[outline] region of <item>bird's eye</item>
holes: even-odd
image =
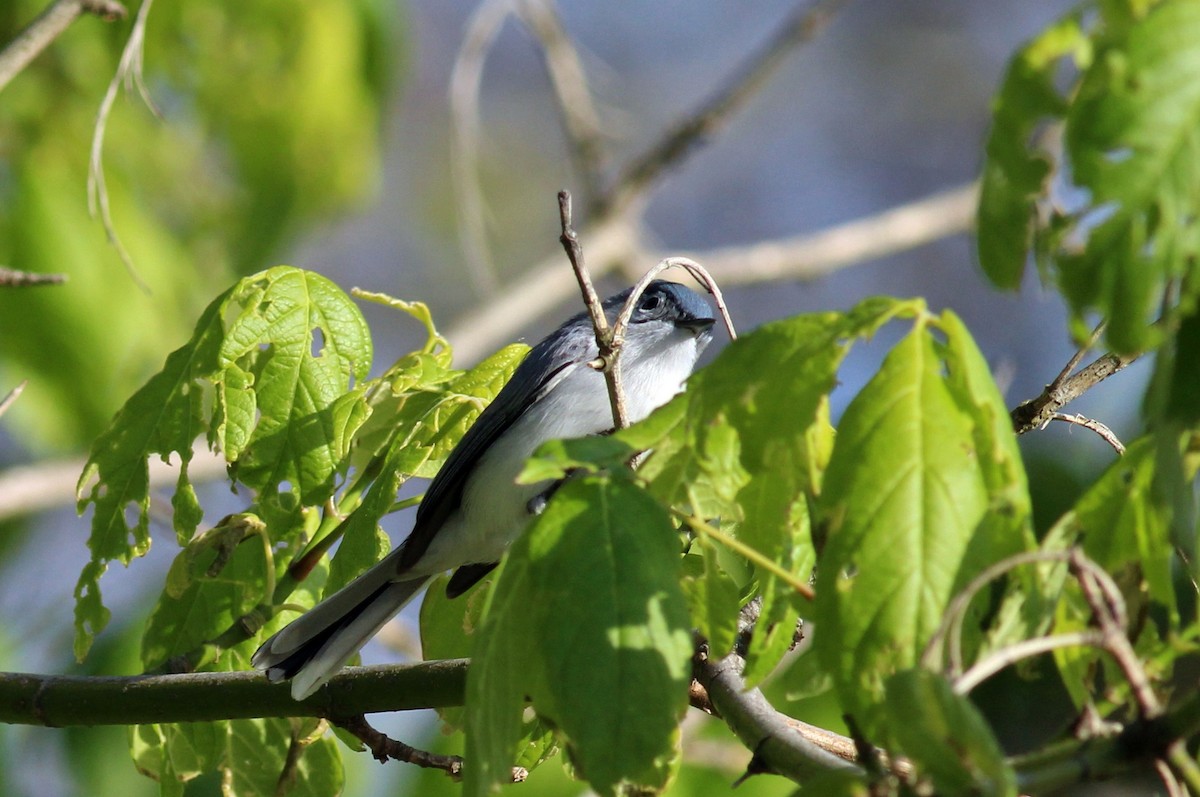
[[[639,305],[639,309],[646,312],[651,312],[656,310],[661,306],[662,300],[659,295],[650,295],[642,298],[642,299]]]

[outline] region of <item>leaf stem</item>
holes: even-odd
[[[685,522],[695,531],[723,545],[742,556],[758,567],[774,574],[808,600],[814,599],[815,593],[810,585],[757,550],[745,544],[709,523],[693,515],[676,508],[671,508],[671,512]]]

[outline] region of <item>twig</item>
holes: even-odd
[[[570,193],[564,190],[558,193],[561,230],[560,241],[565,250],[582,293],[584,302],[592,322],[599,355],[599,369],[604,375],[609,396],[615,429],[623,429],[629,425],[627,409],[619,372],[619,352],[621,341],[617,335],[618,328],[622,328],[619,318],[616,327],[610,330],[601,301],[596,292],[585,263],[582,247],[572,224],[572,202]],[[640,291],[635,288],[625,307],[636,301]]]
[[[683,253],[706,264],[709,271],[725,285],[754,284],[768,281],[817,279],[847,266],[908,250],[970,230],[974,223],[978,197],[978,184],[973,182],[918,199],[875,214],[811,233],[746,245]],[[661,253],[647,253],[647,260],[661,257]]]
[[[1011,411],[1010,415],[1016,434],[1023,434],[1034,429],[1044,428],[1062,407],[1113,374],[1118,372],[1136,360],[1139,355],[1120,355],[1113,353],[1106,353],[1073,375],[1060,377],[1046,387],[1038,397],[1022,403]]]
[[[127,13],[125,7],[115,0],[56,0],[18,34],[0,53],[0,91],[41,52],[70,26],[82,14],[89,13],[109,22],[125,17]]]
[[[619,345],[632,316],[637,300],[648,285],[659,273],[670,268],[681,268],[686,270],[713,295],[718,311],[721,315],[731,339],[736,339],[737,335],[720,287],[705,268],[689,258],[676,256],[663,258],[636,283],[614,326],[613,336],[615,345]]]
[[[718,542],[748,560],[754,565],[772,573],[808,600],[813,600],[816,594],[808,583],[785,569],[765,555],[703,520],[682,510],[671,508],[670,511],[690,526],[695,532]]]
[[[764,85],[795,47],[812,39],[827,23],[844,0],[817,0],[797,7],[783,23],[767,43],[738,68],[731,79],[697,111],[671,128],[658,142],[625,169],[607,202],[612,207],[619,208],[631,198],[639,195],[666,170],[681,160],[696,143],[710,137],[739,110],[748,99]]]
[[[27,385],[29,380],[22,380],[19,384],[10,391],[0,402],[0,416],[3,416],[21,394]]]
[[[471,274],[474,288],[482,295],[491,294],[497,288],[498,280],[487,242],[483,195],[478,178],[479,143],[480,139],[479,96],[483,70],[487,56],[506,19],[513,13],[515,0],[483,0],[471,15],[467,23],[463,42],[458,51],[451,74],[449,100],[453,129],[454,155],[451,159],[451,174],[457,197],[456,210],[459,237],[467,267]]]
[[[695,677],[706,690],[721,717],[744,745],[754,753],[754,761],[760,762],[771,771],[800,782],[822,772],[838,770],[861,774],[863,770],[852,762],[855,754],[851,740],[813,726],[805,726],[817,732],[808,735],[800,730],[804,725],[776,711],[758,688],[747,689],[741,674],[744,661],[736,653],[715,661],[700,650],[693,662]]]
[[[1125,609],[1119,590],[1108,575],[1078,549],[1073,549],[1070,563],[1073,574],[1079,582],[1084,599],[1088,604],[1102,635],[1101,647],[1114,659],[1129,684],[1143,720],[1153,719],[1162,714],[1162,707],[1153,690],[1127,635],[1127,621]]]
[[[1040,550],[1014,554],[986,568],[969,581],[951,601],[943,614],[943,619],[927,644],[921,659],[924,666],[936,670],[942,670],[952,677],[959,675],[963,667],[961,638],[964,619],[971,602],[978,593],[994,580],[1014,569],[1027,564],[1050,562],[1067,562],[1071,555],[1066,551]],[[947,661],[947,666],[942,666],[943,661]]]
[[[1053,421],[1059,421],[1081,426],[1096,433],[1116,451],[1118,455],[1124,455],[1125,447],[1112,430],[1101,422],[1078,414],[1072,415],[1056,412],[1049,418]]]
[[[1025,659],[1066,647],[1078,647],[1083,646],[1102,647],[1104,640],[1103,634],[1093,631],[1082,631],[1029,639],[1000,648],[981,659],[961,675],[953,680],[953,688],[960,695],[966,695],[986,679],[1006,668]]]
[[[76,501],[75,490],[86,460],[80,458],[10,468],[0,473],[0,521],[60,506],[72,505]],[[189,478],[194,483],[225,477],[227,464],[224,458],[211,452],[202,442],[193,448],[193,457],[189,464]],[[151,489],[174,484],[178,476],[178,468],[155,457],[148,462]]]
[[[98,209],[108,241],[115,249],[131,277],[143,292],[149,293],[149,289],[138,273],[131,256],[124,246],[112,221],[103,164],[103,145],[107,124],[121,83],[132,81],[143,100],[155,114],[159,115],[156,107],[150,98],[142,78],[142,69],[145,31],[148,15],[154,0],[142,0],[113,78],[110,82],[98,111],[92,137],[87,188],[90,210],[94,216]]]
[[[552,0],[520,0],[517,5],[517,11],[521,19],[540,44],[546,68],[554,90],[571,158],[585,191],[585,198],[590,205],[600,202],[603,153],[599,117],[590,92],[577,49],[566,32]]]
[[[461,756],[437,754],[418,749],[398,740],[392,739],[383,733],[373,728],[366,720],[364,715],[360,714],[350,718],[332,720],[333,724],[346,730],[364,743],[378,762],[385,763],[390,759],[412,764],[425,768],[441,769],[453,779],[460,780],[463,763]]]
[[[0,287],[23,287],[64,283],[67,279],[66,274],[28,272],[0,267]]]

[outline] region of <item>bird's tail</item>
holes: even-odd
[[[270,681],[292,678],[291,694],[297,701],[308,697],[327,681],[430,580],[426,575],[402,582],[379,578],[373,569],[318,604],[265,641],[252,657],[253,667],[265,671]]]

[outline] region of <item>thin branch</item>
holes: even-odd
[[[602,303],[597,294],[585,263],[582,247],[572,224],[572,200],[569,191],[559,191],[558,198],[561,230],[560,241],[567,255],[578,283],[593,326],[599,354],[599,369],[604,375],[610,402],[615,430],[629,426],[628,413],[619,373],[619,351],[621,343],[617,336],[617,328],[610,330]],[[626,308],[636,300],[641,291],[635,288],[626,304]],[[617,327],[621,327],[619,318]]]
[[[953,688],[959,695],[966,695],[983,681],[1007,667],[1029,658],[1066,647],[1078,647],[1083,646],[1102,647],[1104,640],[1103,634],[1095,631],[1082,631],[1029,639],[1000,648],[981,659],[960,676],[954,679]]]
[[[1107,574],[1078,549],[1073,549],[1070,562],[1073,574],[1079,582],[1084,599],[1088,604],[1102,635],[1101,647],[1114,659],[1129,684],[1143,720],[1153,719],[1162,714],[1162,707],[1150,684],[1149,679],[1127,635],[1127,620],[1125,607],[1119,589]]]
[[[853,743],[849,740],[813,726],[805,726],[820,733],[806,735],[800,730],[803,724],[776,711],[758,688],[747,689],[741,674],[743,660],[734,653],[715,662],[701,650],[693,661],[695,677],[705,689],[718,713],[743,744],[755,754],[752,763],[759,762],[768,770],[800,782],[820,773],[835,769],[863,775],[863,770],[853,762]]]
[[[23,380],[6,395],[0,402],[0,416],[3,416],[21,394],[27,385],[29,380]]]
[[[916,248],[969,230],[973,227],[978,197],[978,184],[972,182],[903,204],[878,213],[815,232],[747,245],[683,253],[706,264],[710,272],[726,286],[786,280],[809,280],[821,278],[848,266]],[[648,253],[647,259],[656,259],[661,254]]]
[[[658,142],[625,169],[609,199],[610,206],[619,208],[630,199],[643,193],[663,172],[683,159],[697,143],[711,137],[759,90],[764,86],[790,53],[798,46],[810,40],[825,27],[844,0],[818,0],[797,6],[767,43],[738,68],[731,79],[697,111],[671,128]]]
[[[378,762],[385,763],[390,759],[412,764],[425,768],[440,769],[456,780],[460,779],[463,762],[461,756],[436,754],[418,749],[398,740],[391,739],[385,734],[372,727],[366,720],[365,716],[360,714],[351,718],[331,720],[334,724],[350,733],[364,743]]]
[[[483,195],[479,180],[479,159],[480,139],[479,98],[484,66],[489,52],[505,21],[514,11],[514,0],[483,0],[471,15],[467,23],[463,42],[456,56],[450,80],[449,102],[453,127],[454,154],[451,160],[452,178],[457,197],[456,210],[459,236],[467,267],[471,274],[474,288],[481,295],[488,295],[495,291],[499,283],[487,240]]]
[[[60,727],[88,725],[127,725],[166,722],[190,722],[267,717],[346,717],[367,713],[461,706],[464,701],[468,660],[457,659],[404,664],[345,668],[324,687],[304,701],[293,701],[288,682],[270,683],[263,674],[252,671],[129,676],[71,676],[0,673],[0,723]]]
[[[769,280],[810,280],[856,264],[924,244],[971,229],[976,188],[973,184],[944,192],[812,234],[749,245],[686,253],[689,258],[706,264],[709,271],[724,285],[754,283]],[[488,301],[470,309],[447,334],[461,363],[476,362],[503,341],[516,337],[525,326],[562,305],[578,288],[575,279],[561,268],[561,254],[556,252],[537,264],[510,286],[499,290]],[[630,206],[614,216],[607,216],[582,231],[588,242],[589,270],[595,280],[609,273],[619,261],[658,261],[664,254],[644,248],[639,222],[640,208]]]
[[[117,252],[131,277],[143,292],[149,293],[149,289],[138,273],[131,256],[124,246],[112,221],[103,163],[103,145],[107,125],[121,82],[133,82],[137,87],[142,98],[155,114],[159,113],[150,99],[142,78],[142,70],[145,30],[149,12],[154,0],[142,0],[113,78],[110,82],[97,114],[91,145],[87,192],[90,210],[94,215],[98,210],[108,240]]]
[[[975,596],[991,582],[1014,569],[1027,564],[1050,562],[1067,562],[1071,554],[1066,551],[1040,550],[1014,554],[984,569],[965,585],[951,601],[944,612],[941,623],[928,642],[921,658],[923,666],[935,670],[943,670],[942,661],[949,662],[944,671],[952,677],[962,672],[962,626],[967,610]]]
[[[630,322],[638,298],[651,281],[662,271],[672,268],[686,269],[713,296],[731,339],[737,339],[737,334],[720,287],[705,268],[689,258],[676,256],[663,258],[636,283],[625,305],[615,321],[613,335],[615,345],[619,345],[623,340],[625,330]]]
[[[66,274],[26,272],[8,268],[0,267],[0,287],[23,287],[65,283],[67,279]]]
[[[1106,353],[1073,375],[1059,378],[1045,388],[1038,397],[1022,403],[1011,411],[1010,415],[1016,434],[1022,434],[1032,430],[1044,428],[1064,405],[1077,398],[1100,382],[1118,372],[1136,360],[1139,355],[1120,355],[1113,353]]]
[[[0,53],[0,91],[78,18],[85,13],[93,14],[108,22],[123,18],[127,14],[125,7],[115,0],[55,0],[11,41]]]
[[[1064,413],[1056,412],[1051,415],[1050,420],[1064,422],[1080,426],[1096,433],[1116,451],[1118,455],[1124,455],[1125,447],[1119,439],[1108,426],[1099,421],[1078,414],[1070,415]]]
[[[81,458],[10,468],[0,473],[0,521],[13,517],[34,513],[61,506],[74,505],[76,485],[86,462]],[[194,483],[225,477],[227,465],[224,458],[209,451],[203,443],[193,447],[193,457],[189,464],[189,478]],[[178,477],[178,468],[155,457],[148,462],[151,489],[174,485]]]
[[[554,90],[571,158],[579,178],[583,184],[587,203],[594,205],[600,201],[603,153],[599,116],[592,98],[577,49],[565,30],[552,0],[519,0],[516,13],[540,44],[546,68]]]
[[[750,561],[754,565],[775,575],[808,600],[815,599],[815,593],[809,584],[784,568],[767,556],[737,539],[723,532],[711,524],[693,515],[671,507],[671,512],[685,522],[696,532],[721,544]]]

